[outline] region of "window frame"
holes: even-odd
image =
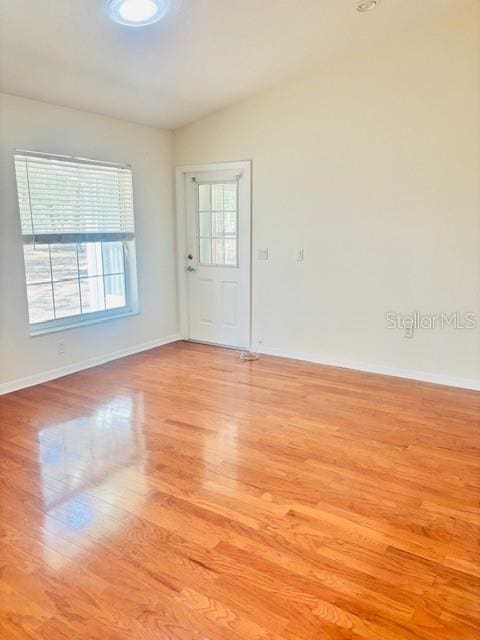
[[[100,323],[112,320],[138,315],[139,311],[135,310],[130,307],[123,307],[121,308],[104,311],[92,312],[89,313],[46,321],[42,323],[36,323],[30,326],[30,336],[33,337],[81,327]]]
[[[195,240],[198,266],[208,268],[212,267],[230,269],[240,269],[239,256],[239,182],[237,177],[232,179],[204,180],[195,180],[195,230],[196,236]],[[207,213],[211,215],[220,212],[224,214],[231,211],[223,209],[221,210],[200,210],[200,196],[199,192],[200,186],[208,185],[210,188],[214,185],[219,185],[229,184],[236,184],[236,209],[230,212],[236,212],[236,224],[235,237],[221,236],[215,236],[212,234],[208,237],[204,236],[202,237],[200,231],[200,213]],[[202,239],[208,239],[211,241],[215,239],[225,240],[230,239],[235,240],[235,244],[236,260],[233,264],[206,262],[201,261],[201,251],[200,244]],[[213,250],[213,244],[210,249]]]
[[[137,268],[135,234],[129,234],[128,239],[122,239],[123,251],[125,298],[125,305],[116,308],[87,312],[60,318],[55,318],[41,322],[30,323],[30,311],[28,291],[27,266],[24,253],[24,246],[33,243],[25,242],[25,238],[21,231],[21,246],[24,276],[24,291],[26,306],[26,315],[31,337],[63,331],[132,316],[139,315]],[[42,158],[72,162],[74,164],[88,163],[94,166],[107,166],[132,169],[129,165],[123,165],[77,157],[35,152],[20,150],[14,150],[14,160],[18,154],[35,158]],[[120,241],[114,237],[108,238],[108,232],[99,242],[105,243]],[[132,175],[132,199],[133,215],[135,218],[133,188],[133,172]],[[44,241],[45,246],[62,244],[54,240],[50,243]],[[17,209],[21,218],[20,211],[19,194],[17,191]],[[73,244],[95,242],[83,240],[64,244]],[[103,278],[109,274],[102,273]],[[52,280],[52,285],[56,281]]]

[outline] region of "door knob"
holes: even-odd
[[[195,268],[190,265],[188,266],[187,267],[187,271],[192,272],[196,270]]]

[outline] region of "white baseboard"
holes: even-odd
[[[76,362],[66,366],[54,369],[4,383],[0,384],[0,396],[18,390],[39,384],[90,368],[127,356],[180,340],[180,336],[176,334],[137,345],[89,359]]]
[[[480,391],[480,380],[437,374],[429,372],[391,367],[358,361],[327,358],[318,355],[301,352],[293,352],[276,349],[262,348],[262,354],[277,356],[331,366],[350,369],[431,383],[473,390]],[[65,376],[83,370],[103,364],[124,357],[183,339],[179,335],[175,334],[166,337],[86,360],[80,361],[69,365],[5,383],[0,384],[0,396],[15,391]]]
[[[431,383],[467,389],[471,390],[480,391],[480,380],[445,375],[428,372],[386,366],[358,361],[327,358],[318,355],[299,352],[290,352],[277,349],[262,348],[261,352],[265,354],[310,362],[318,364],[350,369],[384,375]]]

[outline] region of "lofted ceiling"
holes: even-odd
[[[0,91],[161,127],[175,128],[333,59],[347,51],[363,48],[421,21],[427,21],[469,0],[382,0],[376,10],[363,14],[357,13],[355,0],[172,0],[171,12],[159,23],[142,28],[129,28],[110,21],[104,10],[106,0],[0,0]]]

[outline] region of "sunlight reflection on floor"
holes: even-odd
[[[38,435],[39,449],[38,454],[41,474],[44,511],[43,535],[46,562],[58,568],[58,535],[71,542],[67,552],[60,550],[70,558],[105,535],[113,534],[128,510],[135,511],[135,504],[141,501],[150,489],[142,472],[145,462],[145,452],[143,428],[143,393],[137,393],[133,396],[125,395],[118,396],[96,409],[92,414],[43,428]],[[126,511],[118,512],[123,507]]]

